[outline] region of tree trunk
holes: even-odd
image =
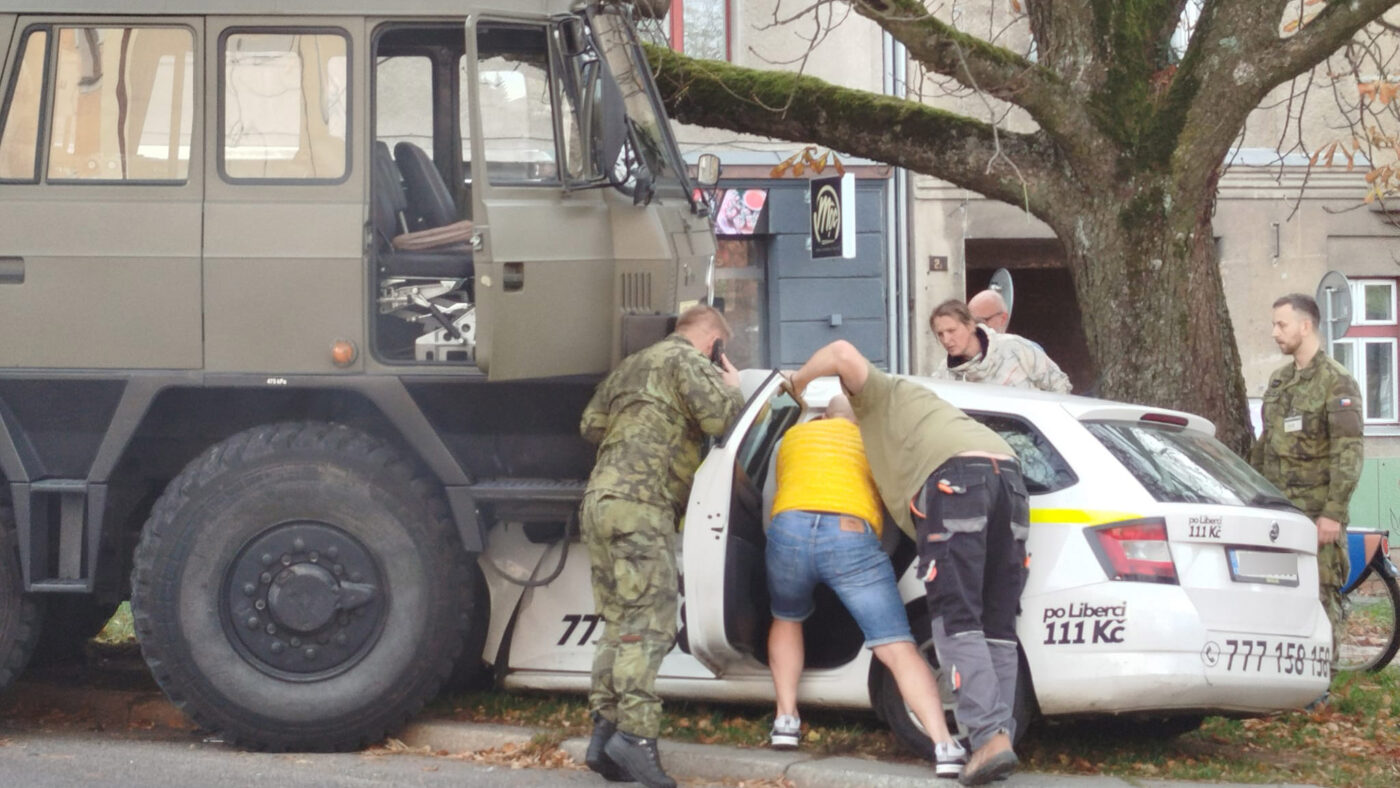
[[[1218,438],[1237,452],[1246,453],[1251,437],[1240,359],[1224,295],[1210,218],[1214,202],[1214,182],[1184,210],[1171,208],[1172,180],[1164,176],[1154,179],[1138,174],[1131,190],[1106,190],[1086,199],[1075,208],[1048,218],[1064,245],[1081,307],[1088,349],[1100,372],[1099,394],[1107,398],[1177,409],[1205,416],[1216,424]]]

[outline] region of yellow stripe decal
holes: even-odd
[[[1098,525],[1108,523],[1138,519],[1142,516],[1132,513],[1104,510],[1060,509],[1032,508],[1030,512],[1030,523],[1037,524]]]

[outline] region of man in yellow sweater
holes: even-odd
[[[936,774],[943,777],[958,777],[967,754],[949,733],[930,667],[915,647],[890,561],[880,546],[882,508],[850,402],[838,394],[827,407],[826,418],[790,427],[779,446],[776,467],[777,486],[766,545],[767,580],[773,618],[768,644],[769,664],[773,677],[777,706],[772,737],[773,748],[790,750],[798,745],[800,728],[796,697],[804,660],[803,621],[814,612],[813,589],[822,581],[836,593],[863,631],[866,647],[891,670],[903,697],[935,741]]]

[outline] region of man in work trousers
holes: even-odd
[[[1282,351],[1293,359],[1271,375],[1262,403],[1263,432],[1251,447],[1250,463],[1314,521],[1317,527],[1320,598],[1332,628],[1332,658],[1335,665],[1339,640],[1345,622],[1340,589],[1349,575],[1345,530],[1350,499],[1358,481],[1363,461],[1361,393],[1357,384],[1342,365],[1323,352],[1317,330],[1321,318],[1314,298],[1301,294],[1289,294],[1274,301],[1272,337]]]
[[[720,436],[742,407],[737,370],[721,355],[722,371],[707,358],[717,342],[727,341],[732,333],[722,314],[703,304],[683,312],[671,336],[626,358],[603,382],[585,409],[580,428],[584,438],[599,445],[596,463],[583,498],[581,534],[589,553],[596,610],[606,623],[594,657],[590,705],[594,728],[586,758],[587,766],[610,780],[634,780],[652,788],[676,786],[660,765],[656,742],[660,725],[661,703],[653,688],[662,658],[672,648],[676,634],[678,573],[675,561],[676,523],[686,504],[704,435]]]
[[[919,574],[925,580],[933,640],[941,667],[950,674],[957,696],[956,718],[968,729],[973,753],[959,780],[965,785],[982,785],[1012,773],[1019,762],[1012,748],[1015,724],[1012,711],[1018,667],[1015,620],[1025,577],[1025,540],[1028,534],[1028,497],[1014,453],[1001,437],[924,387],[877,370],[849,343],[839,340],[817,351],[791,379],[798,393],[814,378],[836,374],[851,398],[873,477],[883,502],[899,526],[919,546]]]

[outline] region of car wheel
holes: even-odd
[[[16,528],[8,493],[8,484],[0,478],[0,692],[9,687],[27,664],[40,634],[40,608],[33,595],[25,593],[16,540]]]
[[[435,693],[452,668],[472,627],[486,625],[473,599],[479,580],[457,537],[440,490],[388,444],[354,429],[324,423],[290,423],[252,428],[209,449],[173,480],[153,509],[136,552],[131,601],[136,631],[147,663],[169,698],[199,725],[243,746],[280,750],[345,750],[376,742],[401,725]]]
[[[891,729],[902,747],[910,754],[928,760],[933,759],[933,746],[927,731],[902,698],[892,673],[876,660],[872,663],[876,676],[873,685],[875,693],[875,707],[877,714]],[[1019,743],[1037,714],[1032,680],[1023,654],[1019,664],[1017,685],[1012,712],[1016,724],[1013,744]],[[954,713],[955,703],[951,687],[939,667],[931,665],[944,707],[947,724],[957,738],[966,742],[967,730],[958,724]]]

